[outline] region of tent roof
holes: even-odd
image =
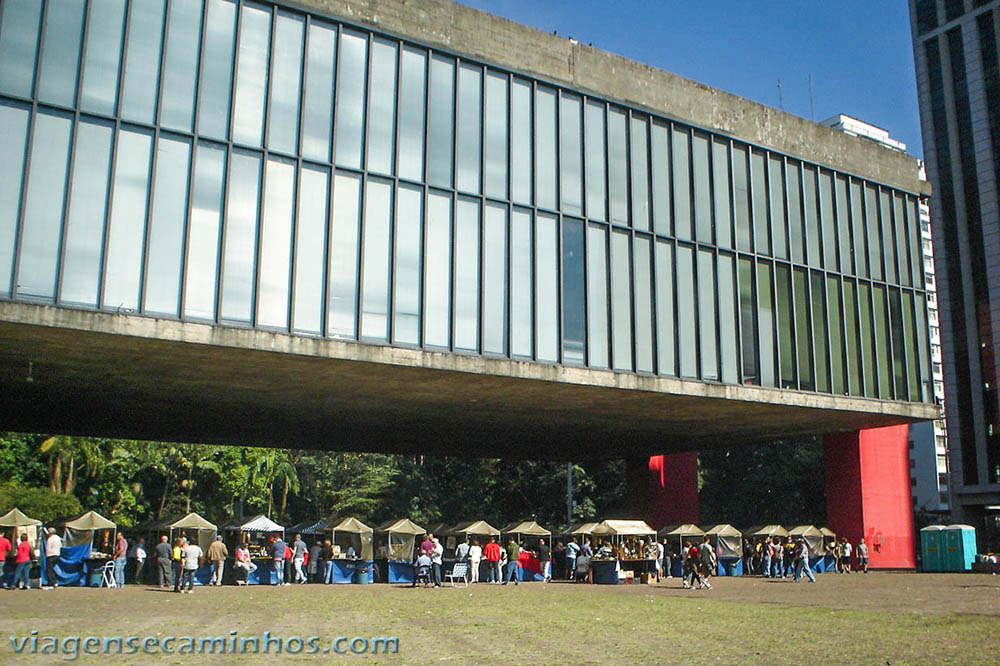
[[[85,530],[114,529],[117,525],[94,511],[88,511],[76,519],[66,523],[65,527],[77,530]]]
[[[692,524],[684,524],[678,525],[667,526],[658,531],[658,536],[678,536],[682,537],[687,536],[701,536],[706,533],[696,525]]]
[[[789,536],[824,536],[822,532],[813,525],[800,525],[788,530]]]
[[[819,532],[822,532],[825,537],[836,537],[836,533],[826,527],[821,527]]]
[[[585,523],[580,523],[574,526],[570,529],[569,534],[591,534],[595,528],[600,524],[596,522],[583,522]]]
[[[373,532],[373,529],[354,517],[349,517],[344,519],[337,524],[329,528],[333,531],[342,531],[354,533]]]
[[[751,528],[743,533],[755,536],[780,536],[785,537],[789,534],[787,530],[780,525],[772,524],[774,525],[756,526]]]
[[[284,527],[274,522],[264,515],[260,514],[241,523],[236,523],[226,526],[225,529],[231,531],[268,532],[284,532]]]
[[[730,524],[716,524],[703,531],[708,535],[729,536],[742,536],[741,532]]]
[[[0,517],[0,527],[11,527],[34,526],[41,525],[41,521],[31,518],[27,516],[17,508],[13,508],[7,513]]]
[[[633,535],[655,535],[656,531],[648,525],[645,521],[637,520],[605,520],[593,529],[593,534],[609,534],[626,536]]]
[[[485,521],[480,520],[459,523],[450,531],[454,533],[497,536],[500,535],[500,531]]]
[[[203,518],[197,513],[191,512],[169,525],[169,529],[186,529],[209,530],[217,530],[217,526]]]
[[[504,533],[510,533],[527,535],[548,536],[552,535],[551,531],[541,527],[536,521],[516,521],[509,524],[501,530]]]
[[[287,532],[293,534],[319,534],[329,529],[329,525],[323,521],[311,521],[307,520],[296,524],[293,527],[287,528]]]
[[[438,534],[445,534],[450,533],[450,526],[443,522],[438,522],[430,525],[425,528],[427,533]]]
[[[401,518],[387,521],[378,526],[377,531],[418,536],[425,533],[424,528],[416,524],[408,518]]]

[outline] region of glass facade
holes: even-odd
[[[267,3],[232,0],[53,0],[34,2],[3,1],[0,13],[0,298],[283,331],[289,333],[640,373],[910,401],[933,401],[924,295],[917,278],[922,260],[915,195],[574,91],[384,35]]]

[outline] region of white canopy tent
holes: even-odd
[[[376,534],[380,542],[384,534],[386,544],[379,547],[380,555],[391,561],[398,562],[412,562],[417,538],[425,533],[424,528],[418,525],[407,518],[389,520],[383,523],[376,529]],[[385,549],[384,554],[382,551],[383,546]]]
[[[342,520],[331,528],[332,541],[336,544],[337,531],[352,535],[351,542],[356,538],[360,546],[356,551],[362,560],[373,560],[373,549],[374,529],[355,518],[351,517]]]

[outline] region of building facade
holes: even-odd
[[[947,417],[950,456],[952,509],[956,519],[977,526],[991,548],[997,548],[998,538],[996,507],[1000,506],[1000,442],[996,364],[998,339],[995,333],[1000,325],[1000,202],[997,195],[1000,176],[1000,53],[998,47],[1000,4],[994,0],[914,0],[910,3],[927,172],[934,187],[930,213],[937,249],[935,274],[938,288],[945,389],[948,397]]]

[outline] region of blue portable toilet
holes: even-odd
[[[977,550],[976,545],[975,528],[968,525],[958,524],[947,526],[942,532],[944,546],[943,561],[945,571],[960,572],[970,571]]]
[[[942,525],[930,525],[920,530],[920,535],[922,562],[922,570],[926,572],[939,572],[945,570],[942,562],[943,546],[943,531],[947,528]]]

